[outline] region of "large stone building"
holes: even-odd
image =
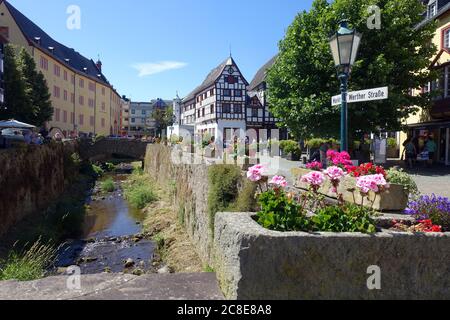
[[[47,125],[49,130],[60,131],[64,136],[93,134],[102,135],[117,135],[119,131],[121,97],[109,82],[102,72],[102,65],[100,61],[96,62],[85,57],[71,48],[65,46],[55,40],[5,0],[0,0],[0,33],[9,43],[26,49],[34,58],[38,68],[44,75],[51,93],[51,98],[54,111],[53,119]]]
[[[424,14],[424,18],[423,25],[432,21],[437,21],[437,29],[434,37],[432,40],[438,49],[436,56],[432,59],[431,68],[438,70],[440,74],[439,78],[429,84],[423,88],[413,90],[413,94],[418,94],[426,92],[434,91],[439,95],[434,98],[432,108],[428,111],[424,110],[417,114],[410,117],[406,120],[406,124],[409,128],[408,133],[402,133],[402,137],[401,141],[405,141],[408,135],[419,140],[419,151],[423,150],[423,143],[428,137],[432,136],[435,140],[438,146],[438,150],[435,155],[435,160],[443,164],[450,165],[450,0],[427,0],[422,2],[427,6],[427,10]]]

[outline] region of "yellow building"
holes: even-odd
[[[52,132],[60,131],[65,137],[77,135],[87,135],[91,134],[104,135],[118,134],[120,123],[120,105],[121,97],[102,73],[102,64],[86,58],[76,51],[61,44],[53,39],[40,28],[16,9],[8,1],[0,0],[0,34],[11,44],[26,48],[34,58],[38,68],[44,75],[50,91],[54,113],[53,119],[48,124],[48,129]]]
[[[437,151],[434,156],[434,160],[443,164],[450,165],[450,1],[436,1],[425,1],[428,6],[426,19],[422,22],[425,24],[433,20],[437,22],[437,29],[434,37],[432,41],[439,50],[431,63],[431,68],[436,69],[439,73],[439,78],[422,88],[414,90],[413,94],[419,94],[425,92],[436,91],[437,96],[434,98],[432,108],[428,111],[423,110],[417,114],[413,115],[406,120],[409,129],[407,133],[402,133],[401,141],[406,141],[408,137],[412,138],[419,152],[424,151],[424,143],[430,136],[434,139],[437,145]]]

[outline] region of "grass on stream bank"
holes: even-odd
[[[154,185],[148,176],[143,173],[141,169],[135,169],[133,173],[126,184],[124,184],[125,197],[131,206],[137,209],[143,209],[149,204],[158,200],[158,196],[154,193]]]
[[[37,240],[28,250],[20,252],[12,251],[9,256],[5,261],[0,261],[0,281],[8,280],[29,281],[41,278],[45,276],[47,272],[46,270],[53,265],[56,255],[58,249],[55,249],[54,246],[47,244],[42,244],[40,240]]]

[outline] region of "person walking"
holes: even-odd
[[[409,139],[405,145],[406,156],[406,160],[408,164],[410,169],[414,168],[413,167],[414,160],[417,158],[417,151],[416,147],[411,139]]]
[[[437,150],[437,145],[432,136],[431,135],[425,145],[425,148],[429,155],[429,162],[428,160],[429,165],[433,165],[435,154]]]

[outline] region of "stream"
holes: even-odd
[[[122,183],[128,179],[128,174],[113,174],[99,180],[87,201],[89,206],[83,225],[83,236],[79,239],[67,241],[59,251],[56,266],[61,273],[69,266],[78,265],[81,269],[81,274],[93,274],[107,272],[125,272],[140,275],[153,269],[152,263],[155,246],[154,242],[147,240],[142,231],[142,224],[146,215],[140,210],[130,207],[123,194]],[[101,181],[108,178],[114,178],[115,192],[105,194],[100,192]]]

